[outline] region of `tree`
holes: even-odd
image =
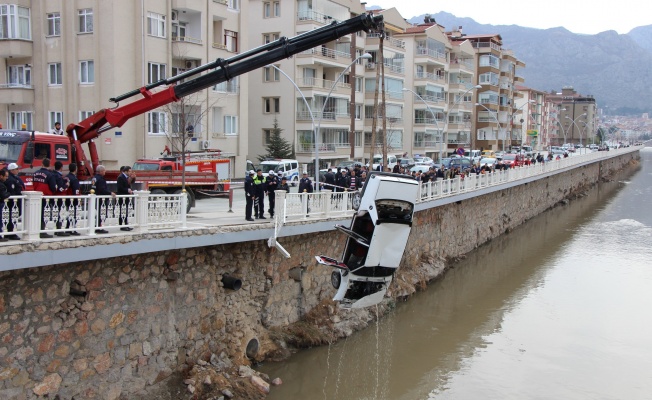
[[[258,156],[259,161],[263,161],[270,158],[295,159],[294,146],[281,136],[283,129],[279,128],[278,121],[275,117],[274,122],[267,145],[265,147],[267,154]]]

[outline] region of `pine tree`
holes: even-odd
[[[275,119],[268,143],[265,148],[267,153],[257,158],[261,161],[271,158],[291,159],[295,158],[293,145],[281,136],[282,129],[278,126],[278,120]]]

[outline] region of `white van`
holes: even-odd
[[[473,164],[479,162],[482,157],[482,153],[481,150],[466,150],[464,153],[464,157],[469,158]]]
[[[259,167],[262,171],[264,176],[268,175],[270,171],[274,171],[279,177],[286,177],[290,186],[296,186],[299,181],[299,164],[297,160],[289,159],[275,159],[273,160],[267,160],[260,163]]]
[[[373,158],[373,163],[371,169],[374,171],[376,171],[379,165],[382,163],[383,157],[381,154],[376,154]],[[388,165],[387,166],[390,170],[391,171],[397,163],[397,157],[394,155],[388,155],[387,157],[388,161]],[[369,165],[368,163],[367,166]]]

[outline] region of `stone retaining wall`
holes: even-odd
[[[334,295],[329,269],[315,265],[314,254],[339,255],[343,242],[339,234],[333,231],[283,238],[283,245],[293,256],[287,259],[261,241],[153,253],[0,273],[0,399],[28,399],[58,395],[63,399],[102,399],[137,398],[150,387],[191,362],[224,352],[234,363],[245,363],[244,349],[252,338],[259,338],[264,350],[269,328],[284,326],[298,320],[307,312]],[[632,153],[523,185],[417,213],[406,253],[392,290],[393,297],[411,293],[419,282],[427,281],[443,272],[445,259],[458,257],[511,229],[563,200],[587,189],[601,179],[635,162],[639,153]],[[333,321],[341,336],[364,326],[371,317],[367,309],[338,315]],[[225,289],[220,281],[225,274],[240,277],[244,285],[237,291]],[[291,279],[288,272],[295,267],[304,271],[300,280]]]

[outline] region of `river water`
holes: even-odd
[[[283,385],[273,388],[268,399],[484,399],[652,399],[652,213],[650,201],[652,193],[652,148],[641,150],[641,170],[595,187],[587,196],[551,210],[472,252],[439,280],[365,330],[335,344],[299,352],[285,362],[265,364],[259,369],[273,377],[282,377]]]

